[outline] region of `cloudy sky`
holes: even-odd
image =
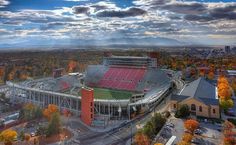
[[[107,0],[103,1],[97,0],[0,0],[0,47],[34,46],[81,45],[108,45],[112,44],[155,45],[167,45],[169,46],[178,45],[236,45],[236,0]]]

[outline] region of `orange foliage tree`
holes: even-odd
[[[44,109],[43,114],[48,120],[50,120],[53,113],[55,113],[59,111],[57,106],[53,104],[49,104],[47,108]]]
[[[150,139],[147,137],[149,136],[147,136],[143,133],[142,132],[138,132],[137,134],[136,132],[135,139],[135,143],[138,145],[150,145]]]
[[[199,122],[193,119],[189,119],[184,122],[184,127],[189,131],[193,133],[195,129],[196,130],[199,126]]]
[[[75,60],[71,60],[70,62],[69,60],[68,67],[68,72],[73,72],[77,65],[77,62]]]
[[[233,106],[233,102],[231,98],[232,94],[232,92],[228,81],[226,77],[222,75],[222,77],[221,75],[218,79],[217,90],[218,88],[218,95],[220,100],[220,104],[222,108],[226,110],[231,107]]]
[[[223,129],[224,139],[224,144],[227,145],[235,145],[236,143],[236,141],[234,137],[236,134],[236,132],[233,132],[233,130],[235,127],[231,122],[227,121],[226,120],[223,127],[224,131]]]
[[[17,132],[13,130],[9,129],[6,130],[5,129],[2,133],[1,131],[0,137],[0,141],[4,142],[5,145],[11,145],[13,141],[17,136]]]
[[[176,145],[190,145],[191,143],[185,141],[181,141]]]
[[[27,141],[29,141],[31,137],[30,134],[25,134],[24,140],[25,139]]]
[[[153,145],[164,145],[161,143],[156,143]]]
[[[191,142],[191,141],[193,137],[193,135],[189,133],[185,133],[182,138],[183,141],[187,142]]]

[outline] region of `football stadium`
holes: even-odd
[[[148,112],[156,106],[170,91],[174,86],[172,79],[167,73],[167,72],[158,68],[157,59],[151,55],[143,57],[106,55],[103,59],[103,63],[99,65],[89,65],[84,73],[73,73],[65,74],[62,69],[53,70],[53,76],[51,77],[25,81],[17,83],[11,82],[7,82],[7,84],[11,90],[10,93],[12,102],[30,102],[44,107],[50,104],[54,104],[58,105],[60,109],[67,109],[77,115],[81,115],[81,102],[83,97],[81,91],[84,88],[90,88],[93,92],[93,99],[94,105],[92,110],[94,111],[94,120],[102,116],[105,116],[109,119],[120,119],[129,118],[132,113]]]

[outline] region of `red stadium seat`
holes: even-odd
[[[130,91],[134,91],[139,81],[143,79],[145,73],[145,69],[139,68],[122,68],[110,67],[106,73],[104,74],[103,78],[99,81],[98,86],[99,87],[117,89],[127,90]]]

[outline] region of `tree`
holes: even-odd
[[[23,130],[21,130],[19,134],[19,138],[22,142],[23,141],[25,140],[25,134]]]
[[[41,118],[43,114],[42,109],[40,107],[36,107],[35,111],[34,115],[35,113],[35,118]]]
[[[150,121],[149,121],[144,125],[143,132],[143,133],[147,136],[151,138],[155,135],[155,129],[152,122]]]
[[[190,111],[188,105],[184,104],[185,105],[181,105],[179,109],[176,111],[175,116],[177,118],[182,118],[186,117],[190,115]]]
[[[232,99],[224,100],[225,99],[220,99],[219,103],[220,103],[221,108],[225,110],[225,112],[228,108],[232,108],[234,105],[234,103]]]
[[[53,104],[49,104],[48,107],[49,108],[47,108],[43,111],[43,115],[49,120],[51,119],[52,114],[53,114],[59,111],[57,106]]]
[[[150,138],[149,140],[148,136],[145,135],[142,131],[138,131],[135,136],[135,143],[138,145],[150,145]]]
[[[213,71],[210,71],[207,76],[207,77],[209,80],[213,80],[215,75]]]
[[[176,145],[190,145],[192,144],[185,141],[181,141]]]
[[[155,113],[151,120],[152,126],[153,126],[154,134],[157,134],[161,129],[164,124],[165,124],[166,120],[160,113]]]
[[[222,109],[227,110],[229,108],[233,107],[233,100],[231,99],[232,93],[231,89],[229,85],[229,83],[226,77],[222,76],[221,75],[218,79],[218,86],[217,84],[218,91],[218,95],[220,99],[220,104],[221,108],[224,108]]]
[[[192,133],[195,131],[193,130],[196,130],[199,126],[199,122],[193,119],[189,119],[184,122],[184,126],[186,129]]]
[[[25,136],[25,140],[28,141],[30,140],[30,134],[26,133]]]
[[[233,129],[235,129],[235,127],[231,122],[227,121],[225,121],[223,127],[224,131],[223,129],[224,139],[224,144],[227,145],[235,145],[236,141],[234,138],[234,137],[236,134],[234,131],[233,133]]]
[[[39,144],[39,142],[38,138],[34,138],[33,143],[35,144],[33,145]]]
[[[183,141],[187,142],[191,142],[191,141],[193,137],[193,135],[188,133],[185,133],[182,138]]]
[[[17,132],[13,130],[9,129],[6,130],[5,129],[2,133],[1,131],[0,137],[0,141],[4,142],[5,145],[8,144],[6,145],[11,145],[13,141],[17,136]]]
[[[153,145],[165,145],[161,143],[160,143],[156,143]]]
[[[52,115],[49,123],[46,134],[47,136],[51,136],[51,135],[60,133],[61,129],[61,125],[60,114],[57,112],[53,113]]]

